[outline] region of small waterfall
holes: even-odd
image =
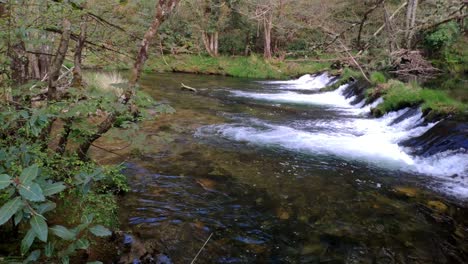
[[[352,160],[369,163],[383,168],[431,176],[444,181],[441,187],[445,192],[468,199],[468,149],[467,129],[466,124],[458,133],[450,146],[446,143],[450,130],[440,128],[445,121],[430,123],[425,121],[421,109],[409,108],[389,113],[380,118],[369,118],[371,109],[383,102],[382,97],[370,104],[365,105],[363,84],[346,84],[331,92],[305,94],[299,91],[289,91],[295,89],[318,89],[333,81],[331,77],[325,74],[316,76],[306,75],[296,80],[277,82],[266,82],[267,91],[261,93],[236,90],[230,92],[232,97],[248,98],[269,103],[322,107],[325,111],[337,113],[335,119],[298,120],[287,124],[279,124],[253,118],[236,119],[234,123],[203,127],[196,133],[199,137],[216,135],[227,140],[237,141],[265,147],[279,147],[291,151],[305,153],[311,155],[331,155],[347,160]],[[436,130],[439,136],[433,136]]]
[[[323,73],[314,75],[307,74],[299,78],[294,80],[280,81],[260,81],[260,83],[267,85],[272,85],[278,89],[299,90],[318,90],[327,86],[334,84],[340,78],[331,76],[326,72]]]

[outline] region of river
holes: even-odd
[[[380,101],[368,106],[362,102],[352,105],[353,97],[346,99],[343,95],[347,87],[343,86],[334,92],[318,93],[318,89],[335,80],[325,74],[314,76],[307,75],[292,81],[258,81],[216,76],[203,76],[184,74],[145,74],[142,79],[142,89],[157,99],[169,103],[177,112],[144,124],[141,133],[145,135],[143,152],[125,163],[132,190],[120,200],[122,229],[168,257],[175,263],[190,263],[206,241],[206,245],[197,257],[198,263],[468,263],[468,154],[463,150],[452,150],[424,156],[413,155],[411,148],[400,145],[404,141],[421,135],[437,124],[425,122],[419,109],[406,109],[378,118],[369,117],[369,109]],[[180,82],[198,88],[198,94],[180,90]]]

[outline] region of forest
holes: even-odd
[[[468,192],[468,84],[468,2],[464,0],[27,0],[0,0],[0,263],[196,263],[389,263],[463,263],[468,260],[467,202]],[[400,175],[398,180],[387,175]]]

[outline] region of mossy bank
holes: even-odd
[[[329,70],[333,61],[324,58],[309,60],[264,60],[261,56],[253,55],[247,57],[235,56],[224,56],[212,57],[200,55],[194,55],[184,54],[182,55],[168,55],[156,57],[151,57],[146,64],[144,70],[146,72],[172,72],[201,74],[220,75],[244,78],[267,79],[285,79],[297,77],[306,74],[320,71]],[[101,68],[105,70],[125,70],[130,69],[131,63],[124,60],[114,64],[100,65],[103,60],[89,56],[85,62],[88,68]]]

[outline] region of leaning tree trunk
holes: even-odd
[[[82,65],[82,53],[85,45],[87,29],[87,24],[85,21],[81,22],[80,30],[81,30],[79,38],[77,41],[75,50],[74,59],[73,78],[72,83],[72,87],[82,87],[83,85],[83,80],[81,67]]]
[[[49,101],[57,100],[59,97],[57,88],[58,84],[58,79],[60,74],[60,70],[64,61],[67,52],[71,34],[71,25],[70,21],[65,17],[62,22],[63,27],[63,31],[57,52],[52,62],[49,72],[48,98]]]
[[[120,104],[127,105],[128,103],[134,95],[136,91],[137,82],[139,81],[143,67],[148,57],[148,52],[150,44],[158,30],[160,25],[166,20],[168,16],[177,5],[180,0],[158,0],[156,3],[154,19],[151,25],[145,34],[141,42],[139,51],[131,73],[127,88],[120,100]],[[98,125],[98,130],[93,134],[88,136],[80,146],[78,146],[78,154],[81,159],[87,159],[87,153],[92,144],[96,140],[112,128],[119,114],[120,113],[114,111],[108,114],[105,120]]]

